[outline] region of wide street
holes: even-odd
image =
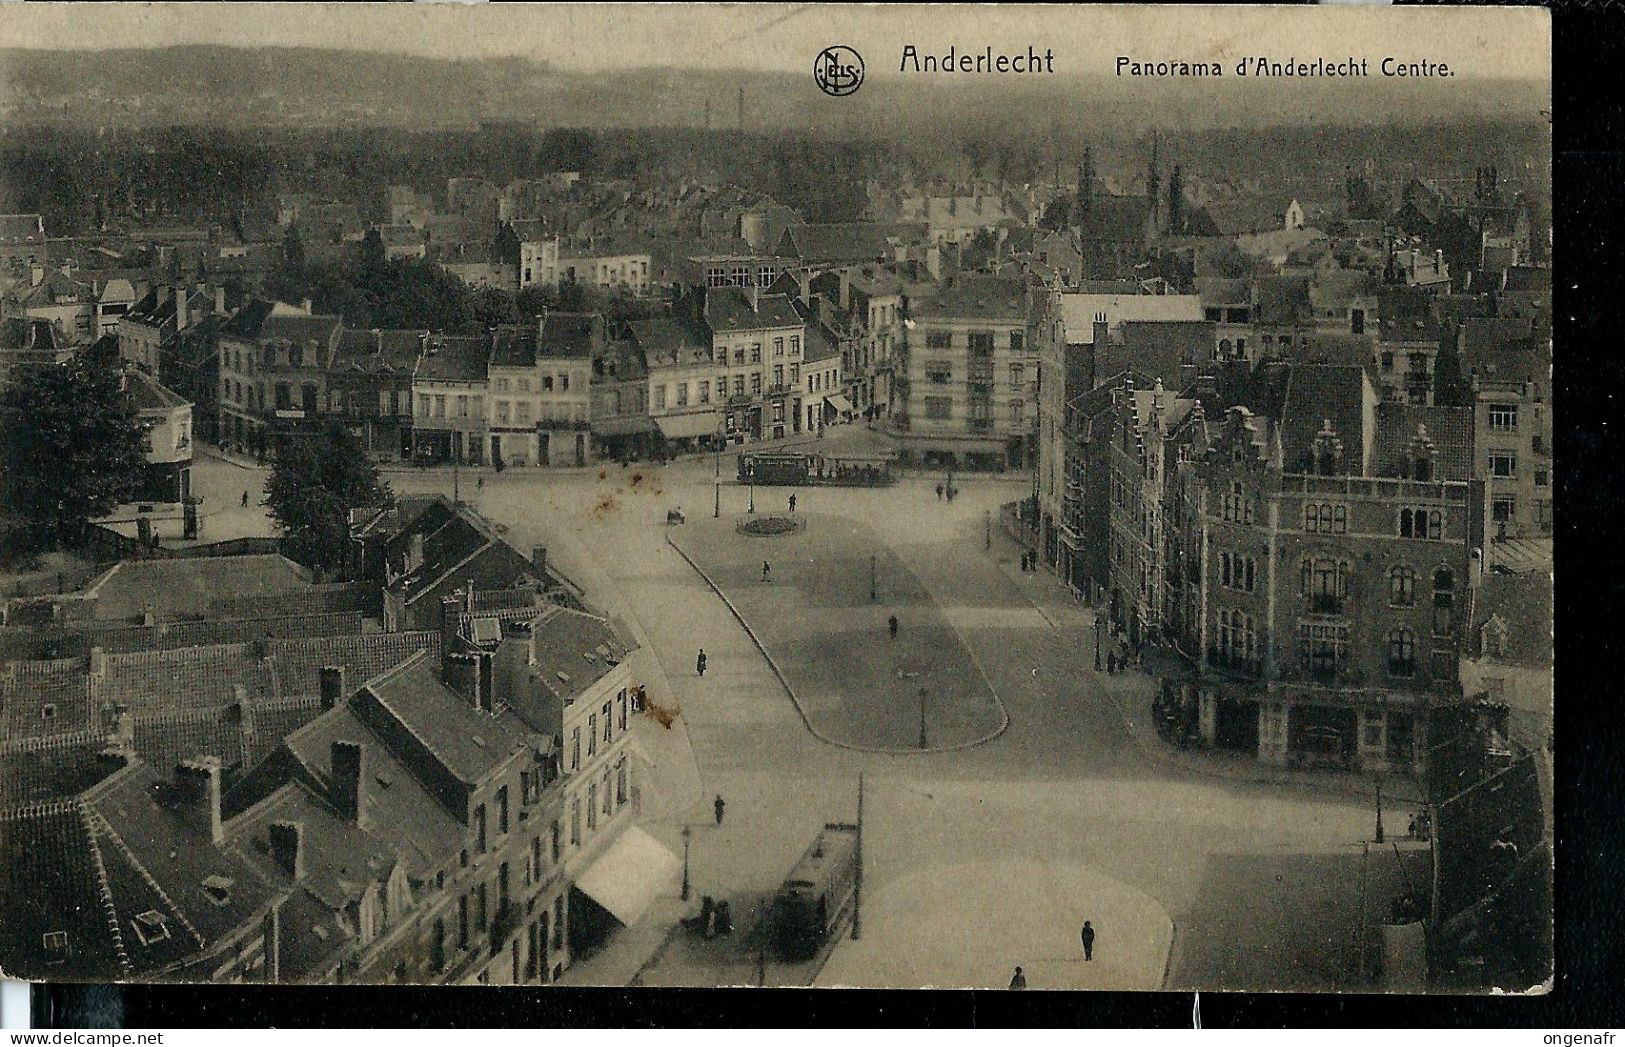
[[[609,465],[585,470],[460,473],[462,496],[503,526],[518,549],[546,543],[555,562],[653,649],[677,705],[697,772],[663,769],[680,794],[645,806],[645,827],[678,851],[681,825],[691,824],[695,891],[732,899],[742,936],[822,823],[855,818],[859,773],[865,777],[866,874],[863,938],[838,945],[816,984],[1002,986],[1019,963],[1035,988],[1349,989],[1362,985],[1353,937],[1359,914],[1362,844],[1373,831],[1370,804],[1321,789],[1192,770],[1125,729],[1124,714],[1144,715],[1154,684],[1141,672],[1108,677],[1094,672],[1092,617],[1046,574],[1020,574],[1017,548],[995,528],[986,549],[987,513],[1027,492],[1027,477],[956,477],[960,497],[945,504],[933,492],[939,477],[909,476],[890,489],[798,488],[798,516],[850,521],[879,535],[952,633],[1008,716],[1008,726],[981,743],[944,751],[863,752],[816,738],[760,650],[723,600],[668,540],[666,509],[680,505],[694,526],[712,523],[713,461],[691,458],[662,467]],[[696,962],[693,949],[666,946],[636,970],[644,984],[713,984],[746,980],[737,956]],[[452,489],[450,470],[387,474],[397,492]],[[722,516],[745,516],[747,490],[731,482],[732,459],[723,457]],[[207,476],[236,492],[263,472],[212,462]],[[757,510],[783,514],[789,489],[756,488]],[[1085,918],[1099,931],[1093,962],[1083,963],[1076,936]],[[712,825],[711,799],[727,799],[726,823]],[[700,646],[710,658],[703,680],[693,670]],[[805,623],[805,613],[785,605],[786,621]],[[658,758],[685,759],[675,741]],[[823,652],[838,673],[840,653]]]

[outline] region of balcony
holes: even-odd
[[[1262,661],[1257,658],[1247,658],[1233,652],[1225,650],[1217,646],[1209,648],[1208,663],[1210,667],[1231,676],[1252,679],[1259,678],[1262,674]]]
[[[1309,608],[1312,613],[1320,615],[1339,615],[1344,613],[1344,598],[1329,594],[1318,593],[1311,596],[1309,602]]]

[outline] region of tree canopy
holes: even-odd
[[[26,554],[46,550],[79,537],[88,521],[106,515],[140,491],[145,475],[144,431],[130,399],[122,392],[119,373],[81,358],[63,364],[18,370],[0,399],[0,512],[10,516],[12,551]]]
[[[315,434],[284,438],[277,446],[264,504],[288,541],[288,553],[294,559],[328,576],[343,567],[349,543],[349,510],[385,506],[393,503],[393,493],[352,433],[337,419],[329,419]]]

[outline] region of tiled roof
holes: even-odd
[[[963,275],[940,283],[924,293],[911,296],[909,303],[909,315],[915,318],[937,318],[950,319],[983,318],[1025,321],[1027,314],[1027,289],[1022,279],[994,276]]]
[[[1466,481],[1471,479],[1474,461],[1472,409],[1391,403],[1378,404],[1376,417],[1377,421],[1373,450],[1374,470],[1378,476],[1405,477],[1413,475],[1412,445],[1423,432],[1434,448],[1434,479],[1444,481]]]
[[[659,317],[629,322],[628,328],[635,342],[652,366],[668,363],[710,361],[712,349],[708,339],[685,324],[674,318]]]
[[[367,688],[379,708],[406,730],[446,772],[465,785],[475,785],[530,742],[525,733],[475,708],[441,681],[438,659],[426,656],[407,662],[385,677],[372,681]]]
[[[160,617],[194,612],[218,596],[243,597],[278,593],[301,588],[309,582],[306,570],[285,557],[274,554],[123,561],[86,586],[86,593],[96,598],[96,617],[104,621],[139,617],[148,606]]]
[[[589,357],[595,346],[599,320],[596,314],[549,311],[543,319],[538,349],[540,355],[549,358],[572,358]]]
[[[168,411],[176,408],[189,406],[189,402],[159,382],[156,378],[138,369],[130,369],[126,374],[125,389],[137,410]]]
[[[524,325],[502,325],[492,330],[491,338],[492,347],[489,362],[490,367],[513,367],[530,368],[536,365],[538,353],[538,329],[536,324]]]
[[[802,326],[802,321],[793,308],[787,295],[759,294],[754,305],[744,289],[736,287],[708,288],[705,304],[705,320],[714,332],[722,332],[797,327]]]
[[[486,381],[492,340],[486,336],[459,336],[435,334],[430,336],[425,352],[417,364],[416,377],[427,380],[481,382]]]
[[[1340,470],[1343,475],[1364,475],[1365,405],[1371,397],[1370,385],[1362,368],[1311,364],[1291,366],[1281,427],[1283,466],[1287,472],[1313,472],[1313,457],[1316,438],[1328,421],[1341,445]]]
[[[281,313],[273,311],[259,327],[257,338],[262,341],[286,341],[292,343],[314,343],[325,346],[333,342],[342,327],[342,318],[335,315],[312,315],[289,313]]]
[[[873,223],[853,222],[790,225],[781,236],[781,252],[806,260],[825,262],[869,262],[892,256],[891,239],[913,241],[924,236],[927,230],[924,223]]]
[[[1269,276],[1257,280],[1254,322],[1262,326],[1294,325],[1307,323],[1312,319],[1313,311],[1308,277]]]
[[[1485,576],[1475,597],[1473,645],[1480,657],[1492,657],[1499,661],[1548,668],[1553,665],[1553,581],[1550,572],[1537,571],[1529,573],[1506,575],[1491,572]],[[1492,618],[1499,619],[1498,628],[1503,630],[1500,654],[1493,654],[1485,645],[1485,626]]]
[[[331,365],[332,372],[351,371],[367,373],[411,373],[428,332],[407,330],[370,330],[344,329],[341,334]]]

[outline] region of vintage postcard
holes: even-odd
[[[1539,993],[1553,984],[1551,17],[1532,8],[41,3],[0,8],[0,972],[32,980]]]

